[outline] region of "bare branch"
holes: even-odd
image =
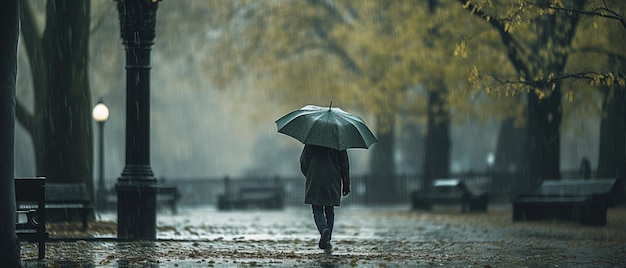
[[[473,15],[485,21],[490,24],[493,28],[497,30],[505,47],[510,47],[507,51],[508,56],[512,63],[519,72],[524,73],[530,73],[529,69],[520,58],[523,53],[524,49],[520,43],[507,31],[506,26],[500,19],[495,18],[484,12],[470,0],[458,0],[463,6],[467,10]]]
[[[590,16],[601,17],[616,20],[620,22],[626,30],[626,22],[623,16],[608,7],[605,1],[604,3],[605,7],[596,8],[590,11],[571,8],[561,7],[546,3],[538,3],[536,2],[531,4],[533,4],[540,7],[557,11],[568,12],[584,15]]]
[[[576,79],[587,80],[597,85],[602,84],[607,84],[616,85],[622,88],[626,88],[625,82],[626,80],[626,73],[619,73],[615,74],[611,73],[605,73],[590,71],[583,71],[585,72],[559,74],[551,76],[547,78],[527,81],[516,79],[501,79],[493,75],[491,77],[499,86],[508,85],[523,85],[535,88],[542,88],[549,87],[555,83],[570,79]]]
[[[42,56],[41,39],[40,30],[35,20],[35,16],[32,9],[30,2],[28,0],[24,0],[20,9],[21,13],[20,16],[21,28],[21,32],[29,57],[31,68],[33,68],[36,55]]]
[[[39,99],[43,97],[46,93],[37,92],[37,89],[41,83],[44,83],[45,77],[37,77],[45,75],[44,68],[46,68],[42,62],[43,55],[42,40],[39,27],[37,25],[30,1],[24,0],[20,9],[21,32],[27,52],[30,67],[32,75],[38,78],[33,80],[33,87],[35,90],[35,110],[33,113],[29,113],[22,103],[18,99],[16,102],[16,118],[30,133],[34,133],[36,127],[34,124],[36,114],[39,106],[37,104]]]

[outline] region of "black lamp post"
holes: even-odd
[[[92,114],[94,121],[98,122],[99,130],[99,166],[98,187],[96,193],[96,206],[99,208],[105,208],[106,206],[107,192],[104,180],[104,127],[105,122],[109,119],[109,110],[107,106],[103,102],[101,98],[93,109]]]
[[[121,36],[126,52],[126,90],[127,94],[126,117],[126,152],[125,167],[115,187],[118,199],[118,240],[156,240],[156,180],[150,166],[150,74],[151,64],[150,55],[156,34],[156,13],[158,6],[158,0],[116,0],[119,14]]]

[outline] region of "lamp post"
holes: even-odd
[[[108,120],[109,116],[109,108],[103,102],[101,97],[98,102],[93,109],[92,114],[94,121],[98,123],[99,131],[99,157],[98,161],[99,163],[99,167],[98,186],[96,194],[96,204],[97,208],[105,208],[107,196],[107,192],[104,180],[104,123]]]
[[[124,169],[115,186],[118,200],[118,240],[156,240],[156,201],[157,183],[150,166],[150,76],[151,64],[150,55],[156,34],[156,13],[159,0],[115,0],[119,14],[121,38],[126,52],[126,143],[125,148],[126,156]]]
[[[494,170],[495,159],[495,155],[493,152],[489,152],[491,153],[488,153],[486,158],[487,168],[487,174],[490,179],[493,180]]]

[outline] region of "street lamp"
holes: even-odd
[[[105,208],[107,196],[106,186],[104,180],[104,135],[103,137],[104,129],[104,123],[108,120],[109,116],[109,108],[103,102],[101,97],[98,102],[94,107],[92,112],[92,116],[95,122],[97,122],[99,127],[99,169],[98,186],[96,194],[96,206],[99,208]]]
[[[126,55],[126,156],[124,169],[116,184],[118,221],[118,240],[156,240],[156,204],[157,182],[150,166],[150,86],[151,52],[156,35],[156,14],[159,0],[115,0],[119,14],[120,32]]]
[[[487,167],[487,175],[492,181],[494,175],[495,155],[493,152],[489,152],[487,155],[486,159]]]

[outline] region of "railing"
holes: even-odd
[[[240,188],[261,187],[272,186],[278,184],[282,185],[285,193],[285,204],[288,206],[304,204],[304,199],[305,179],[302,176],[298,177],[240,178],[215,178],[167,179],[166,184],[176,186],[181,196],[180,205],[185,206],[192,206],[210,204],[216,204],[219,196],[226,193],[236,193]],[[348,205],[353,204],[367,204],[372,199],[370,195],[378,194],[373,190],[368,191],[367,186],[367,176],[352,176],[351,183],[352,188],[349,196],[343,199],[342,204]],[[395,202],[400,203],[408,203],[411,192],[420,188],[421,182],[417,176],[396,176],[395,181],[396,187]]]
[[[285,193],[285,202],[287,206],[304,204],[304,197],[305,179],[301,176],[294,177],[272,177],[218,178],[169,178],[165,181],[159,181],[177,187],[181,197],[179,205],[184,206],[191,206],[211,204],[216,204],[219,195],[226,193],[226,191],[235,192],[242,187],[269,186],[279,183],[283,185]],[[516,187],[518,187],[521,176],[517,174],[485,173],[465,172],[467,173],[453,174],[448,177],[459,178],[488,185],[490,200],[496,200],[507,201],[516,194]],[[422,186],[422,175],[399,175],[395,177],[396,191],[393,202],[409,204],[411,192],[420,190]],[[369,204],[372,199],[370,195],[377,195],[375,189],[367,189],[368,176],[352,176],[351,191],[350,195],[342,201],[342,204]],[[576,177],[576,171],[565,171],[561,177],[565,178]]]

